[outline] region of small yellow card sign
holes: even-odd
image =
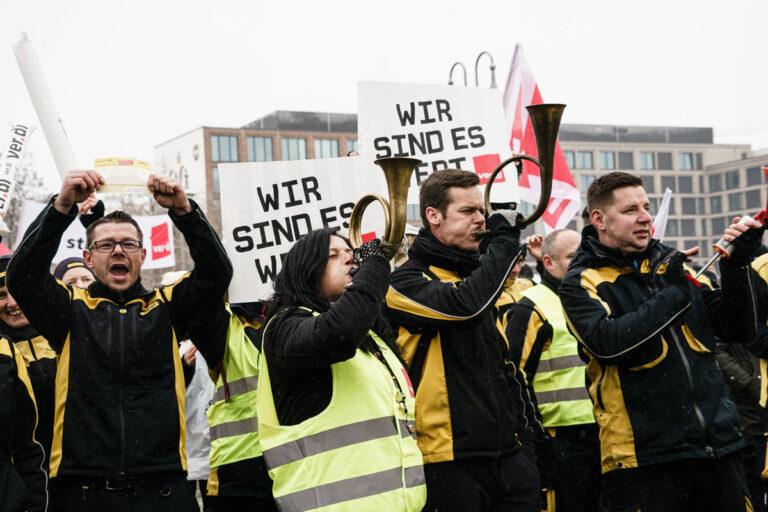
[[[99,193],[147,193],[147,183],[150,173],[150,165],[146,162],[134,159],[113,157],[109,158],[95,159],[95,170],[104,177],[105,183],[100,189]]]

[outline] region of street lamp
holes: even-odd
[[[463,72],[464,86],[468,86],[467,79],[467,73],[466,68],[462,62],[458,61],[452,65],[450,71],[448,84],[449,86],[454,84],[452,76],[454,71],[457,66],[459,66]]]
[[[478,68],[481,58],[485,55],[487,55],[491,62],[490,66],[491,76],[491,81],[490,88],[494,89],[497,88],[496,80],[495,75],[495,71],[496,67],[492,56],[489,52],[483,51],[477,56],[475,64],[475,85],[479,86]]]

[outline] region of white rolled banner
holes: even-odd
[[[10,231],[4,219],[9,208],[13,196],[18,170],[25,153],[30,130],[28,126],[19,124],[14,124],[11,128],[8,143],[4,148],[0,162],[0,232],[8,232]]]
[[[63,180],[66,173],[77,168],[76,159],[65,129],[63,121],[56,108],[33,46],[26,33],[22,32],[19,41],[13,45],[13,51],[43,131],[53,156],[58,171]]]

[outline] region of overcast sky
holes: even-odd
[[[768,3],[763,0],[695,1],[670,0],[645,2],[474,0],[302,1],[220,0],[215,2],[163,0],[146,1],[0,0],[0,124],[3,142],[8,122],[38,123],[10,47],[23,29],[33,42],[59,110],[65,122],[80,166],[91,167],[94,158],[108,156],[136,157],[152,161],[152,147],[198,126],[239,126],[275,110],[357,112],[356,82],[366,80],[446,84],[451,63],[461,59],[470,70],[470,83],[474,83],[474,56],[487,49],[496,60],[498,85],[503,88],[515,44],[520,42],[546,101],[567,103],[564,122],[715,127],[715,142],[752,144],[754,148],[768,147],[768,72],[766,63]],[[41,131],[36,132],[32,145],[38,166],[45,176],[57,176]],[[487,61],[481,63],[481,84],[489,84]]]

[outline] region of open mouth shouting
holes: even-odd
[[[117,262],[109,265],[109,275],[111,279],[117,282],[125,282],[129,278],[130,274],[130,270],[127,264],[121,262]]]

